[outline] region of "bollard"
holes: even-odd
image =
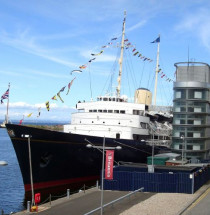
[[[99,189],[98,179],[96,182],[96,188]]]
[[[67,189],[67,199],[70,199],[70,189]]]
[[[30,206],[30,201],[27,201],[27,212],[30,212],[30,210],[31,204]]]

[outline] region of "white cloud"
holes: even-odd
[[[145,20],[143,20],[138,23],[130,27],[125,31],[129,32],[132,31],[145,25],[147,21]]]
[[[33,36],[29,35],[29,30],[27,29],[22,31],[21,31],[16,34],[10,35],[6,32],[1,32],[0,41],[5,44],[25,52],[41,57],[60,64],[70,67],[74,67],[78,65],[74,62],[72,62],[65,60],[53,55],[50,50],[46,47],[41,47],[38,43],[37,45],[36,39],[38,39]]]
[[[187,32],[188,32],[192,35],[196,35],[200,40],[203,44],[205,46],[210,50],[210,27],[209,29],[210,23],[210,15],[209,10],[208,10],[205,8],[201,8],[194,12],[186,14],[180,22],[180,23],[175,26],[175,30],[183,34]]]

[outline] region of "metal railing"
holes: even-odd
[[[124,198],[129,197],[134,194],[140,191],[142,192],[144,188],[144,187],[141,188],[136,190],[121,197],[108,203],[103,205],[103,209],[108,206],[112,205],[117,202],[124,199]],[[99,207],[95,209],[83,215],[89,215],[102,209],[100,208],[102,207]]]

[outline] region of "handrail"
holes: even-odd
[[[136,193],[136,192],[143,191],[144,187],[141,188],[136,190],[121,197],[108,203],[103,205],[103,209],[108,206],[117,202],[123,199]],[[89,215],[101,209],[101,207],[99,207],[89,212],[84,214],[85,215]]]

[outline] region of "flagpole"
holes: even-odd
[[[119,71],[118,79],[117,82],[118,80],[118,85],[116,90],[117,92],[117,97],[120,97],[121,83],[122,68],[123,58],[124,45],[125,29],[126,13],[126,11],[124,11],[124,17],[123,26],[122,33],[121,48],[121,52],[119,62],[119,68],[120,66]]]
[[[157,53],[156,67],[155,78],[155,82],[154,93],[154,97],[153,104],[155,107],[156,103],[156,99],[157,87],[158,76],[159,66],[159,46],[160,42],[158,42]],[[159,33],[159,37],[160,39],[160,35]]]
[[[6,125],[8,122],[8,117],[9,103],[9,96],[8,94],[7,107],[6,120]],[[8,85],[8,92],[10,92],[10,82]]]

